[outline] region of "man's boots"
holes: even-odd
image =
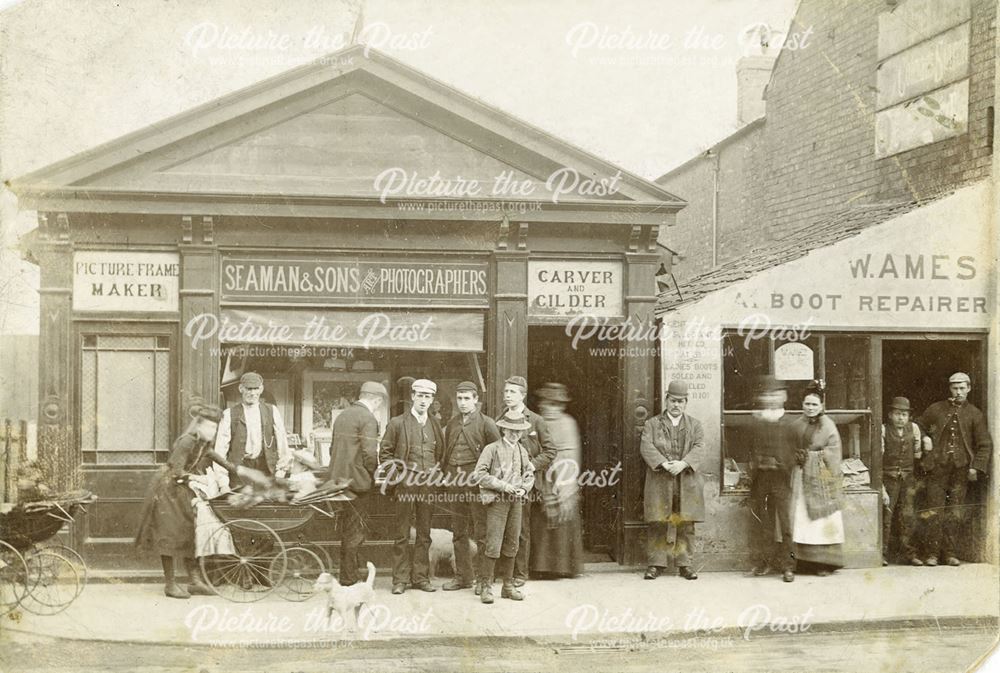
[[[480,573],[479,595],[482,603],[487,604],[493,604],[494,598],[492,586],[496,560],[483,555]]]

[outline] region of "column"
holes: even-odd
[[[181,219],[181,240],[179,248],[181,266],[180,293],[180,309],[179,360],[180,364],[178,402],[183,426],[189,408],[196,403],[219,404],[219,376],[220,358],[217,354],[220,345],[216,333],[194,346],[190,337],[187,333],[188,325],[200,315],[207,314],[217,318],[219,313],[216,289],[218,278],[216,249],[214,243],[214,218],[205,216],[194,217],[186,216]]]

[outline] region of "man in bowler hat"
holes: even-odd
[[[702,423],[685,413],[688,396],[688,386],[684,381],[673,380],[668,387],[664,411],[646,421],[641,436],[640,453],[647,465],[644,498],[644,517],[647,524],[647,546],[648,566],[644,579],[655,580],[667,566],[669,560],[672,556],[682,578],[695,581],[699,575],[691,568],[691,554],[694,538],[694,523],[704,521],[704,499],[700,464],[704,458],[705,446]]]
[[[915,467],[922,454],[922,434],[919,427],[911,421],[911,407],[907,397],[893,397],[888,413],[889,422],[884,424],[881,429],[883,494],[884,515],[883,522],[883,566],[888,563],[893,523],[897,524],[899,549],[907,562],[915,566],[924,565],[912,543],[912,535],[915,519],[914,505],[916,493]]]

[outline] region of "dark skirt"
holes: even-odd
[[[177,484],[174,477],[165,468],[158,476],[144,503],[141,521],[135,540],[137,546],[141,549],[154,552],[162,556],[181,556],[193,558],[195,554],[195,533],[194,510],[191,503],[194,493],[185,485]]]
[[[550,527],[548,518],[545,513],[545,508],[540,502],[531,508],[531,528],[529,570],[533,573],[542,573],[567,577],[575,577],[583,572],[583,556],[581,522],[578,517],[554,527]]]

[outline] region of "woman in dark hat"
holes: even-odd
[[[807,389],[802,403],[803,415],[795,421],[794,431],[797,439],[796,465],[792,477],[793,503],[792,513],[793,539],[796,544],[797,571],[801,572],[812,569],[819,575],[827,575],[844,565],[842,547],[845,537],[841,503],[842,477],[841,465],[842,445],[838,429],[833,421],[825,415],[823,386],[820,382],[813,382]]]
[[[135,540],[140,549],[154,551],[160,555],[165,578],[165,593],[168,597],[185,599],[193,595],[209,595],[214,593],[198,572],[194,563],[195,551],[195,513],[192,501],[194,494],[187,482],[190,474],[204,474],[212,462],[219,464],[233,474],[253,479],[264,476],[247,468],[234,465],[212,450],[222,411],[213,405],[202,405],[191,409],[192,418],[183,435],[176,440],[166,464],[155,480],[145,502],[138,532]],[[190,583],[186,589],[175,581],[175,570],[178,562],[182,562],[189,575]]]
[[[575,577],[582,572],[583,554],[580,514],[579,479],[581,473],[582,451],[580,435],[576,421],[564,411],[570,399],[566,386],[559,383],[547,383],[536,392],[540,411],[547,424],[553,442],[556,446],[556,458],[542,474],[541,480],[536,479],[536,487],[541,494],[543,507],[534,507],[531,513],[532,539],[529,566],[531,572],[544,576]]]

